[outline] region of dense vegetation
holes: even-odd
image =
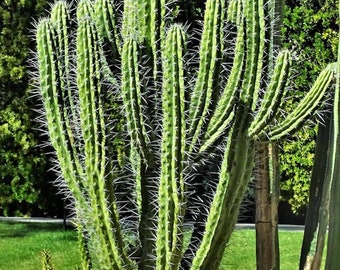
[[[38,125],[33,121],[35,115],[33,110],[37,104],[35,98],[29,98],[30,94],[28,67],[28,60],[30,56],[30,50],[34,49],[35,45],[31,35],[32,23],[34,19],[42,15],[46,7],[46,0],[32,1],[5,0],[0,2],[0,147],[0,215],[41,214],[49,209],[51,214],[57,209],[51,205],[59,201],[51,194],[55,193],[49,180],[53,180],[54,175],[48,172],[50,166],[41,148],[37,147],[43,140],[35,129]]]
[[[338,22],[337,5],[336,1],[322,0],[309,0],[301,1],[287,0],[286,5],[283,32],[284,46],[289,48],[296,52],[298,56],[293,63],[294,77],[291,89],[293,98],[287,101],[287,110],[295,105],[295,102],[304,95],[318,74],[328,63],[336,61],[336,57],[338,40]],[[280,156],[281,162],[281,177],[282,181],[281,188],[282,199],[288,201],[291,205],[294,212],[299,212],[304,211],[308,200],[308,195],[314,156],[316,128],[315,124],[311,123],[310,127],[296,134],[292,137],[290,142],[283,144],[283,150]],[[322,120],[323,116],[321,113],[319,120]]]

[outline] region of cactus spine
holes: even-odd
[[[195,30],[172,22],[176,5],[167,1],[125,1],[122,19],[118,18],[112,2],[107,0],[80,0],[77,5],[77,20],[76,39],[72,39],[72,26],[67,25],[70,19],[65,1],[58,1],[52,10],[65,10],[40,21],[37,30],[37,46],[40,76],[40,88],[52,145],[55,149],[62,175],[75,201],[78,224],[83,238],[85,268],[102,269],[205,269],[217,269],[236,221],[239,206],[251,176],[254,160],[254,142],[278,140],[297,129],[316,108],[330,82],[333,70],[326,69],[301,104],[282,121],[275,120],[288,79],[290,60],[289,51],[280,52],[274,61],[271,80],[264,76],[267,41],[265,32],[272,27],[266,10],[267,0],[232,0],[227,4],[221,0],[207,0],[199,51],[190,48],[190,36]],[[211,201],[206,202],[207,217],[202,239],[185,251],[183,246],[184,220],[190,195],[188,182],[204,188],[204,180],[194,175],[201,167],[212,162],[215,154],[221,162],[214,184],[208,183],[213,192]],[[124,202],[120,202],[116,193],[120,183],[113,178],[121,179],[136,187],[136,192],[128,197],[129,202],[139,198],[140,204],[134,221],[138,222],[138,232],[125,229],[130,224],[124,223]],[[125,135],[118,134],[115,120],[111,123],[106,110],[107,105],[105,98],[109,90],[113,91],[122,110],[126,123]],[[128,160],[126,168],[120,166],[109,139],[124,138],[125,148],[130,150],[135,160]],[[138,239],[134,248],[128,248],[124,235],[133,233]],[[233,65],[229,71],[224,65],[227,58],[226,50],[232,48]],[[226,32],[235,37],[235,41],[229,40]],[[122,22],[121,33],[117,30],[118,22]],[[133,180],[129,178],[132,170],[135,175]],[[71,68],[76,67],[76,78]]]

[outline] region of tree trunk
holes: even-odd
[[[279,189],[278,166],[278,158],[276,146],[258,142],[256,143],[255,180],[256,185],[255,188],[256,215],[255,219],[256,231],[256,250],[257,270],[267,270],[271,269],[275,270],[279,270],[279,251],[278,228],[278,210]]]

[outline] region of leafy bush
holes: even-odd
[[[42,151],[38,149],[36,145],[41,144],[41,139],[34,130],[33,118],[35,117],[32,108],[34,108],[27,98],[29,90],[27,67],[27,60],[29,56],[29,50],[35,48],[29,33],[31,27],[32,19],[40,15],[46,6],[46,0],[32,1],[26,1],[8,0],[0,2],[0,147],[0,215],[30,214],[38,209],[45,211],[53,208],[52,185],[48,183],[47,179],[54,179],[48,177],[48,162]]]
[[[316,1],[312,0],[297,1],[287,0],[284,19],[284,26],[282,31],[284,40],[284,46],[293,49],[298,55],[297,59],[293,63],[293,68],[295,72],[291,91],[293,92],[294,98],[287,101],[286,106],[288,111],[295,106],[297,100],[305,95],[317,75],[327,63],[334,62],[337,49],[338,39],[338,21],[337,6],[335,1],[323,0]],[[314,155],[316,128],[314,123],[309,128],[299,132],[293,137],[290,142],[282,144],[282,153],[280,158],[282,185],[281,183],[282,199],[289,202],[292,206],[292,210],[296,213],[303,211],[308,203],[308,195]]]

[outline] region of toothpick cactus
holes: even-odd
[[[192,29],[190,23],[182,25],[176,21],[176,12],[181,8],[171,1],[123,1],[122,17],[116,2],[107,0],[79,0],[75,14],[65,1],[59,1],[52,7],[51,16],[38,22],[36,35],[40,88],[51,143],[55,150],[62,176],[74,200],[78,227],[82,245],[83,269],[218,269],[225,246],[233,230],[242,198],[251,176],[254,159],[254,141],[277,141],[300,127],[308,116],[315,111],[330,82],[333,72],[330,68],[323,71],[310,91],[293,112],[287,115],[283,120],[277,117],[289,78],[290,56],[288,51],[277,52],[274,65],[269,71],[266,65],[268,41],[267,34],[274,29],[264,0],[206,0],[203,29]],[[212,198],[204,202],[206,214],[201,239],[193,239],[186,249],[183,242],[185,217],[189,209],[203,204],[192,200],[195,187],[212,189]],[[135,218],[126,219],[126,202],[120,201],[119,186],[123,183],[135,190],[124,199],[134,202],[133,210],[128,213]],[[217,176],[210,182],[199,175],[202,170],[215,162],[220,162],[210,174]],[[124,162],[119,162],[116,138],[124,145]],[[192,36],[200,32],[200,49],[192,45]],[[121,106],[121,114],[112,117],[110,109]],[[118,129],[117,120],[125,118],[125,130]],[[131,248],[128,238],[137,239]]]

